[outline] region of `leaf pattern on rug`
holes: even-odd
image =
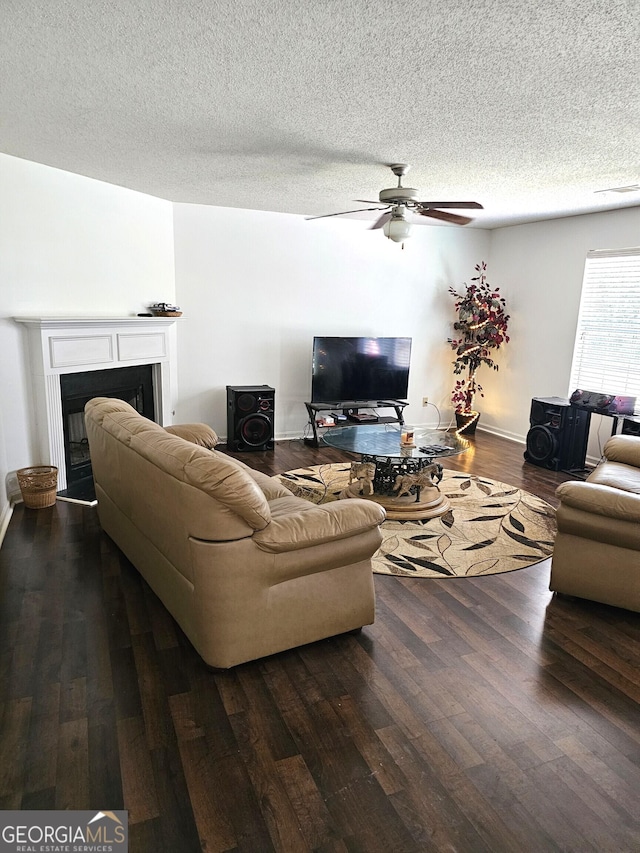
[[[537,541],[534,541],[524,536],[519,535],[505,528],[505,534],[512,538],[517,542],[531,548],[535,550],[539,550],[541,542]]]
[[[478,562],[472,565],[467,572],[467,576],[471,575],[476,576],[495,573],[493,570],[498,564],[498,558],[490,558],[490,559]]]
[[[372,560],[374,573],[408,577],[435,578],[480,576],[512,571],[544,560],[552,554],[555,531],[555,510],[543,500],[514,486],[463,473],[444,470],[440,489],[451,505],[441,517],[417,520],[387,520],[382,526],[383,544]],[[322,503],[338,499],[341,492],[348,484],[350,464],[338,463],[310,467],[287,472],[277,478],[295,494],[315,503]]]
[[[453,511],[449,510],[441,516],[440,515],[440,519],[443,525],[448,528],[452,527],[455,521]]]
[[[491,546],[495,543],[495,539],[489,539],[469,546],[464,549],[465,551],[477,550]]]
[[[480,491],[487,495],[491,495],[491,488],[487,484],[482,482],[478,482],[477,486]]]
[[[438,538],[437,543],[438,550],[441,555],[444,556],[445,552],[451,547],[452,541],[448,535],[444,534]]]
[[[473,522],[490,521],[504,518],[502,515],[484,515],[482,516],[477,516],[473,518],[469,519],[469,521]]]
[[[411,573],[415,574],[418,568],[427,569],[438,574],[453,576],[453,571],[448,567],[439,565],[438,563],[413,556],[409,557],[405,555],[400,556],[392,555],[387,555],[387,559],[400,569],[404,568]]]
[[[522,533],[524,533],[525,529],[524,525],[517,519],[511,513],[509,516],[509,520],[514,528],[518,529]]]

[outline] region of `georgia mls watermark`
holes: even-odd
[[[124,810],[117,811],[27,810],[0,811],[0,853],[128,853],[128,812]]]

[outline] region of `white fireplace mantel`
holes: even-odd
[[[63,491],[67,486],[60,379],[60,375],[65,374],[148,364],[153,367],[155,421],[166,426],[172,422],[172,389],[175,384],[175,318],[153,317],[96,318],[78,317],[14,317],[15,321],[26,326],[33,387],[40,463],[54,465],[58,467],[58,488]]]

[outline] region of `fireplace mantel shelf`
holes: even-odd
[[[46,329],[75,328],[88,327],[97,328],[123,325],[127,326],[170,325],[183,318],[173,317],[160,317],[155,316],[151,317],[31,317],[14,317],[13,321]]]

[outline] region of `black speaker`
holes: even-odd
[[[631,418],[625,418],[622,425],[621,434],[635,436],[640,437],[640,417],[633,417]]]
[[[259,386],[227,386],[227,444],[230,449],[240,451],[259,451],[274,448],[275,390],[266,384]]]
[[[551,397],[549,398],[533,398],[531,403],[530,426],[526,440],[525,460],[529,463],[553,470],[578,470],[584,468],[587,449],[591,412],[571,405],[569,401],[563,398]]]

